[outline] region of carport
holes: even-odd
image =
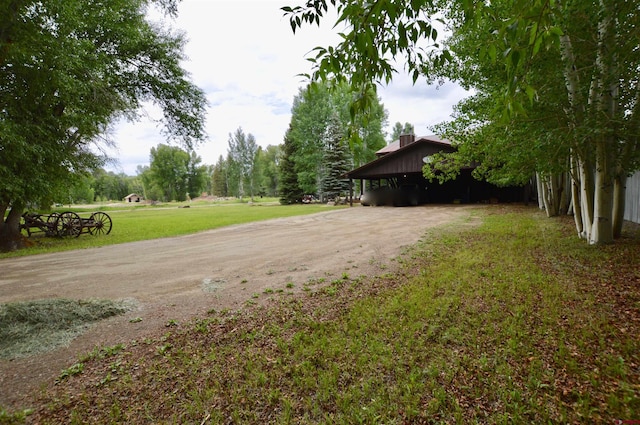
[[[345,174],[350,179],[350,205],[353,205],[354,193],[354,181],[359,181],[359,196],[374,200],[368,205],[393,205],[398,206],[431,203],[468,203],[510,201],[521,199],[522,188],[500,188],[489,183],[476,180],[472,175],[473,167],[462,169],[457,179],[443,183],[429,182],[423,177],[422,168],[428,160],[429,156],[439,152],[448,153],[456,151],[448,140],[442,139],[434,135],[426,136],[402,135],[399,140],[376,152],[378,158]],[[370,192],[370,196],[365,195]]]

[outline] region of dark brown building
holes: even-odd
[[[422,168],[429,160],[429,156],[439,152],[451,152],[455,151],[450,142],[434,135],[417,137],[413,135],[402,135],[399,140],[376,152],[377,159],[351,171],[346,174],[353,186],[354,180],[360,184],[361,202],[365,205],[414,205],[426,203],[481,203],[522,201],[523,189],[518,187],[501,188],[489,183],[476,180],[472,176],[473,166],[462,169],[457,179],[440,184],[436,181],[430,183],[423,177]]]

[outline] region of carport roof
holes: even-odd
[[[435,135],[431,135],[427,136],[420,136],[416,137],[413,143],[424,140],[430,142],[434,144],[441,144],[447,146],[451,146],[451,142],[445,139],[442,139]],[[375,155],[379,156],[394,152],[400,149],[400,140],[396,140],[383,148],[377,151]]]
[[[452,152],[455,150],[449,141],[438,137],[434,135],[417,137],[413,142],[401,147],[399,140],[383,148],[376,152],[379,158],[347,173],[346,176],[351,179],[370,179],[387,178],[407,174],[422,173],[422,168],[424,164],[423,158],[438,152]]]

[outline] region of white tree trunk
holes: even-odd
[[[241,171],[239,174],[238,191],[240,201],[241,199],[242,201],[244,194],[244,182],[243,184],[244,179],[244,175]]]
[[[577,233],[579,237],[584,237],[584,230],[583,215],[580,191],[579,171],[578,160],[572,156],[571,161],[571,173],[572,177],[571,184],[571,190],[574,222],[575,222]]]
[[[541,176],[540,173],[536,173],[536,179],[535,177],[536,183],[538,204],[538,206],[540,210],[544,210],[545,209],[544,198],[544,189]]]
[[[537,175],[539,195],[539,203],[541,198],[548,217],[554,217],[567,212],[569,208],[570,200],[568,196],[566,188],[568,179],[566,173],[556,173],[549,175],[541,175],[539,172]]]
[[[554,196],[555,191],[554,182],[554,178],[549,176],[541,176],[542,188],[542,196],[544,207],[547,217],[554,217],[558,215],[557,210],[556,200]]]
[[[593,207],[593,220],[590,235],[588,240],[590,244],[601,244],[613,242],[613,170],[610,159],[611,156],[610,151],[613,140],[602,136],[596,143],[596,157]]]
[[[596,60],[596,70],[592,85],[592,92],[590,97],[595,113],[595,122],[601,132],[610,129],[611,123],[616,114],[618,91],[618,87],[616,61],[614,56],[615,30],[615,8],[612,2],[601,0],[600,4],[602,17],[598,26],[598,50]],[[596,137],[595,142],[595,158],[596,162],[594,204],[594,218],[589,243],[595,244],[613,243],[613,192],[615,169],[615,163],[614,159],[618,140],[610,131]]]
[[[572,205],[573,205],[572,199],[573,199],[571,188],[572,188],[572,178],[570,172],[562,173],[563,181],[563,187],[562,202],[561,206],[563,214],[568,215],[573,213],[573,209]]]
[[[613,183],[607,166],[599,162],[596,167],[593,220],[589,240],[589,244],[601,244],[613,242],[613,221],[612,217],[613,205]]]
[[[590,240],[590,234],[592,229],[593,217],[593,207],[594,203],[593,198],[594,191],[593,186],[593,173],[591,167],[578,158],[576,160],[578,163],[578,170],[580,190],[580,204],[582,227],[582,232],[581,237]]]

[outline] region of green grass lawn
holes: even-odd
[[[154,206],[134,205],[130,206],[106,207],[97,205],[79,206],[55,209],[56,212],[75,211],[80,217],[87,218],[95,211],[104,211],[111,217],[112,229],[109,235],[98,235],[82,234],[77,238],[56,238],[44,237],[42,233],[35,234],[29,240],[31,247],[8,253],[0,253],[0,258],[2,258],[93,247],[188,234],[230,225],[275,218],[315,213],[341,207],[333,207],[318,204],[282,206],[272,199],[254,203],[222,202],[211,202],[173,203]]]
[[[30,419],[38,423],[110,423],[359,424],[451,423],[470,424],[613,423],[640,419],[640,238],[637,230],[629,231],[614,245],[594,249],[576,238],[572,223],[567,219],[549,219],[534,209],[505,208],[476,211],[483,223],[478,227],[452,227],[431,230],[416,247],[398,257],[399,269],[382,276],[352,278],[347,275],[301,295],[261,294],[271,301],[235,311],[212,312],[192,323],[171,328],[160,338],[134,342],[87,355],[74,367],[61,373],[60,383],[34,403]]]

